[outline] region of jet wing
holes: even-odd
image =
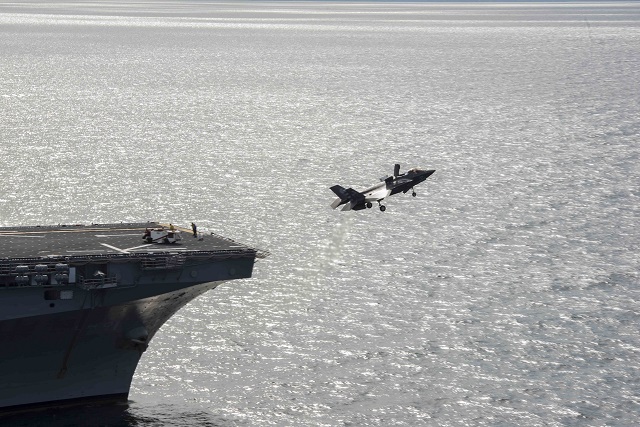
[[[387,187],[387,183],[383,183],[376,184],[376,185],[363,191],[362,194],[364,198],[363,202],[367,202],[371,201],[375,202],[383,199],[389,195],[390,191]]]

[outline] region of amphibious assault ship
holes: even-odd
[[[126,401],[134,372],[141,356],[162,324],[192,299],[226,281],[251,277],[255,259],[266,255],[255,249],[214,234],[199,234],[194,230],[174,228],[171,224],[147,223],[0,228],[0,414],[41,406],[61,406],[92,401]]]

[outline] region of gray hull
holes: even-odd
[[[164,322],[189,301],[206,291],[215,288],[219,283],[206,283],[118,305],[6,320],[0,323],[0,350],[3,363],[0,379],[0,403],[7,409],[19,409],[25,405],[35,405],[79,402],[84,399],[123,400],[127,398],[132,378],[139,360],[150,339]]]

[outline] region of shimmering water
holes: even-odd
[[[130,406],[62,411],[12,419],[18,425],[380,425],[498,426],[633,425],[640,419],[639,324],[640,272],[640,3],[501,4],[148,1],[144,2],[0,2],[0,225],[166,220],[186,225],[191,222],[272,252],[271,257],[258,263],[254,279],[226,284],[188,305],[165,325],[143,357],[132,386]],[[418,191],[418,198],[395,196],[387,201],[387,211],[336,212],[328,207],[334,196],[327,188],[337,183],[361,189],[391,171],[395,162],[438,170]]]

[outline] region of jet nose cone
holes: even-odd
[[[425,179],[432,175],[435,171],[436,170],[423,170],[422,173]]]

